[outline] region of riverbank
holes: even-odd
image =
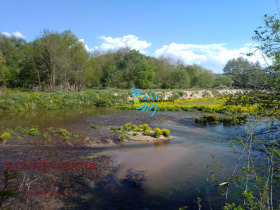
[[[132,101],[130,89],[126,90],[122,89],[91,89],[80,92],[43,92],[23,91],[6,89],[4,90],[0,90],[0,112],[18,112],[31,111],[46,110],[69,109],[89,108],[96,107],[113,107],[123,105],[129,105]],[[168,99],[176,100],[195,99],[201,99],[207,97],[222,97],[237,94],[242,92],[242,90],[226,89],[222,90],[216,89],[203,90],[199,89],[182,90],[154,89],[152,90],[143,90],[141,94],[156,93],[159,99],[167,100]]]

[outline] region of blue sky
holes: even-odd
[[[96,50],[104,51],[109,50],[114,50],[120,47],[127,46],[139,50],[147,55],[157,57],[162,55],[180,59],[187,64],[198,63],[212,70],[217,73],[221,73],[223,67],[227,60],[241,55],[253,49],[251,38],[254,34],[254,30],[263,23],[263,14],[273,14],[278,12],[275,0],[174,0],[104,0],[97,1],[91,0],[48,0],[43,1],[35,0],[0,0],[0,34],[24,36],[27,41],[33,41],[45,28],[60,32],[69,29],[83,41],[89,51]],[[260,58],[257,56],[249,58],[252,62]]]

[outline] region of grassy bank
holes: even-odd
[[[30,111],[43,110],[66,109],[101,107],[108,107],[124,105],[127,106],[132,98],[130,97],[131,93],[130,89],[125,90],[119,89],[91,89],[80,92],[31,92],[33,91],[26,92],[18,90],[0,89],[0,111],[5,112]],[[236,90],[217,90],[213,89],[205,90],[196,89],[184,90],[155,89],[151,90],[143,90],[141,94],[153,93],[151,94],[157,93],[158,99],[162,99],[164,100],[168,99],[179,100],[177,99],[195,98],[212,97],[223,96],[234,92]],[[170,105],[166,106],[161,105],[159,110],[171,110]],[[186,107],[182,107],[182,109],[187,112]],[[185,99],[181,101],[185,104]],[[129,109],[128,107],[124,108],[122,109]]]
[[[84,108],[99,107],[114,106],[120,103],[126,103],[127,101],[128,91],[124,90],[87,90],[83,92],[25,92],[10,90],[6,90],[0,97],[0,111],[8,111],[12,112],[17,111],[25,111],[46,110],[63,109]]]
[[[227,97],[219,97],[217,98],[207,98],[195,99],[179,100],[175,100],[173,104],[173,102],[162,102],[158,103],[157,111],[200,111],[212,113],[237,114],[238,113],[252,113],[256,111],[258,107],[258,104],[242,106],[240,105],[225,105],[225,103],[227,99]],[[139,105],[120,106],[117,108],[124,110],[133,110],[137,108],[135,107],[139,107],[143,106],[139,104]],[[154,110],[154,106],[152,110]]]

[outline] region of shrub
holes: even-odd
[[[141,128],[143,129],[144,132],[145,130],[151,130],[151,128],[148,126],[148,124],[143,124],[143,125],[141,125],[142,127]],[[140,126],[139,127],[140,127]]]
[[[7,141],[9,141],[11,138],[11,134],[6,132],[5,133],[1,135],[0,140]]]
[[[27,134],[34,136],[36,136],[40,135],[40,133],[38,127],[39,126],[35,126],[33,127],[27,131]]]
[[[124,129],[129,131],[130,129],[131,131],[131,123],[127,123],[124,125]]]
[[[64,139],[64,141],[68,142],[70,138],[67,136],[65,136]]]
[[[22,131],[23,129],[23,127],[22,126],[18,126],[14,129],[17,130]]]
[[[79,138],[79,135],[74,135],[73,137],[75,138]]]
[[[170,130],[164,128],[160,131],[162,131],[162,133],[165,137],[169,137],[170,135]]]
[[[216,122],[220,120],[220,117],[219,116],[214,114],[215,115],[204,115],[204,118],[206,118],[207,122]]]
[[[114,131],[120,130],[122,128],[118,127],[111,127],[110,129]]]
[[[93,124],[92,123],[91,128],[96,129],[100,128],[99,127],[98,125]]]
[[[131,126],[131,130],[136,131],[137,131],[138,127],[139,126],[133,125]]]
[[[24,139],[20,136],[16,138],[18,139],[16,140],[20,140]]]
[[[137,136],[138,134],[137,133],[133,133],[133,136]]]
[[[69,136],[72,134],[65,129],[61,129],[60,127],[57,131],[57,133],[63,136]]]
[[[124,141],[125,137],[124,134],[121,134],[119,138],[120,138],[120,141]]]
[[[42,135],[43,139],[47,139],[47,133],[43,133],[43,137]]]
[[[147,136],[150,135],[151,131],[151,129],[146,129],[148,130],[144,130],[143,133],[143,134]]]
[[[158,138],[159,138],[162,133],[161,129],[157,128],[155,128],[154,131],[155,137]]]
[[[194,119],[196,123],[200,123],[200,119],[201,118],[197,117]]]

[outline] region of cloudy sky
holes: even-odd
[[[116,50],[121,47],[128,47],[138,50],[146,55],[158,57],[162,55],[177,58],[188,64],[196,63],[212,70],[217,73],[221,73],[226,62],[230,59],[242,56],[246,57],[246,53],[254,51],[254,43],[252,39],[255,29],[263,24],[263,15],[277,13],[276,0],[159,0],[83,0],[79,1],[73,0],[50,0],[46,1],[38,0],[16,0],[10,1],[0,0],[0,33],[10,36],[16,36],[31,41],[37,37],[43,29],[49,29],[61,32],[69,29],[73,31],[84,44],[88,51],[100,50],[98,51]],[[247,59],[254,61],[258,60],[262,63],[262,57],[257,54]]]

